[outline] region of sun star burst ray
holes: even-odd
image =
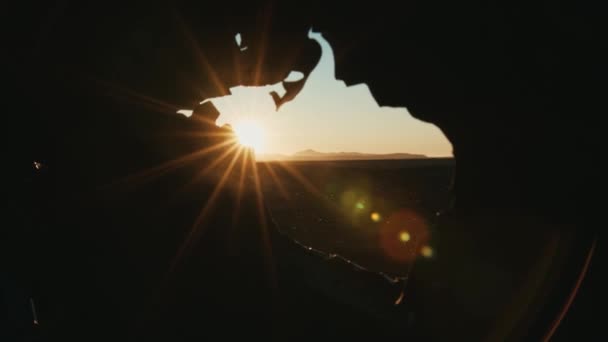
[[[259,175],[255,159],[254,158],[250,158],[255,188],[257,209],[258,209],[258,216],[260,225],[265,265],[270,284],[274,289],[277,285],[276,278],[276,269],[273,257],[272,249],[265,204],[260,182]]]
[[[109,187],[115,186],[126,183],[135,185],[144,183],[152,180],[186,165],[215,151],[235,143],[235,140],[228,140],[210,146],[205,148],[168,161],[156,166],[151,167],[134,174],[128,175],[107,185]]]
[[[172,263],[170,270],[174,270],[180,260],[196,240],[200,239],[204,231],[202,223],[206,220],[214,207],[216,203],[215,203],[230,175],[242,150],[240,148],[234,155],[230,163],[214,188],[211,194],[195,220],[187,236],[178,251]]]
[[[268,172],[271,177],[271,179],[275,185],[276,185],[279,190],[280,195],[284,198],[289,200],[291,198],[290,197],[283,184],[273,167],[272,167],[270,162],[265,162],[264,165]]]

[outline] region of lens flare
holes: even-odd
[[[382,218],[380,214],[377,212],[373,212],[370,216],[371,220],[375,222],[379,222]]]
[[[420,252],[423,257],[429,258],[433,257],[434,253],[434,251],[430,246],[426,245],[422,247]]]
[[[426,246],[430,237],[429,225],[423,217],[414,210],[405,208],[388,215],[379,228],[379,240],[380,246],[385,255],[392,260],[397,262],[408,263],[414,261],[421,251],[420,246]]]
[[[405,243],[409,241],[410,241],[411,237],[409,233],[406,231],[402,231],[399,235],[399,239],[400,241]]]

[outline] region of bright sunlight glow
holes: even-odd
[[[241,145],[252,148],[259,153],[263,152],[264,138],[264,131],[262,127],[256,122],[251,120],[247,120],[236,123],[233,128],[238,140]]]

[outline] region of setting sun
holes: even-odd
[[[247,121],[242,121],[234,125],[234,130],[236,134],[238,140],[240,144],[254,149],[258,153],[263,151],[264,139],[264,130],[257,122],[249,120],[245,120]]]

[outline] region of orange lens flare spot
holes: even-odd
[[[420,246],[426,246],[430,238],[429,225],[423,217],[413,210],[409,209],[401,209],[387,216],[383,221],[379,228],[379,243],[383,253],[389,258],[394,261],[402,263],[408,263],[414,261],[420,254]]]
[[[372,213],[371,213],[370,217],[372,221],[377,222],[381,221],[382,217],[381,216],[378,212],[374,212]]]
[[[409,241],[410,241],[411,237],[409,233],[406,231],[402,231],[399,235],[399,239],[400,241],[405,243]]]
[[[429,258],[433,257],[434,253],[434,251],[430,246],[426,245],[422,247],[420,252],[423,257]]]

